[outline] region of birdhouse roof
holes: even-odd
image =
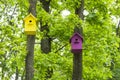
[[[70,38],[70,42],[71,44],[71,40],[76,36],[80,37],[83,42],[83,38],[79,33],[75,32],[77,33],[74,33],[72,37]]]
[[[31,13],[25,17],[24,20],[25,20],[30,17],[31,17],[35,20],[37,20],[35,16],[34,17]]]

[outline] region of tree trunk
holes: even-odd
[[[84,14],[83,16],[84,6],[84,0],[80,0],[81,3],[79,7],[77,9],[76,7],[75,14],[78,15],[80,19],[84,20]]]
[[[72,80],[82,80],[82,52],[80,53],[76,53],[78,54],[73,53],[73,57],[74,55],[73,60],[73,71]],[[81,3],[79,7],[75,9],[75,14],[79,16],[79,18],[83,20],[84,18],[83,14],[84,6],[84,0],[80,0]],[[79,34],[83,35],[83,27],[82,29],[81,24],[77,24],[77,26],[75,26],[74,31],[74,32],[78,32]]]
[[[19,74],[18,67],[16,65],[16,73],[15,80],[18,80]]]
[[[34,62],[33,64],[34,60],[33,62],[34,58],[34,47],[35,39],[35,35],[27,35],[27,50],[26,61],[25,68],[26,72],[25,76],[25,80],[32,80],[34,75],[34,66],[33,68]],[[29,0],[30,5],[29,9],[29,13],[32,13],[35,17],[36,15],[36,6],[37,0]]]
[[[46,31],[46,32],[41,40],[41,51],[44,53],[49,54],[47,53],[51,52],[51,39],[49,35],[48,36],[49,30],[48,23],[45,24],[47,25],[42,25],[42,22],[40,22],[41,27],[40,30],[42,31]],[[50,13],[50,10],[49,9],[51,0],[40,0],[40,1],[42,4],[42,8],[48,13]],[[53,71],[53,69],[48,66],[46,73],[45,79],[46,78],[47,79],[52,77]]]
[[[117,35],[120,39],[120,19],[117,27],[116,30],[116,37]],[[119,45],[118,50],[120,50],[120,42]]]
[[[72,80],[82,80],[82,53],[77,53],[75,54],[74,52],[73,56],[74,54],[73,61],[74,64],[73,65],[73,76]]]
[[[47,22],[46,25],[42,25],[42,22],[40,22],[41,26],[40,30],[42,31],[46,31],[46,35],[45,33],[43,37],[41,40],[41,50],[42,52],[47,54],[47,53],[51,52],[51,39],[49,35],[48,36],[49,30]],[[43,9],[48,13],[50,13],[49,7],[50,5],[50,1],[52,0],[40,0],[40,1],[42,4]]]
[[[33,66],[34,50],[34,48],[35,36],[27,36],[27,50],[26,63],[26,67],[25,65],[26,69],[26,78],[25,76],[26,79],[24,80],[32,80],[33,78],[34,71]]]
[[[3,55],[4,59],[1,66],[2,67],[1,70],[1,79],[3,80],[5,75],[6,62],[7,59],[6,54],[8,52],[5,52],[4,57]]]

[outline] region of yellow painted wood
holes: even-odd
[[[35,35],[36,33],[37,26],[36,23],[37,20],[31,13],[26,17],[24,19],[25,32],[27,35]]]

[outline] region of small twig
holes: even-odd
[[[54,52],[56,53],[60,50],[64,48],[64,47],[68,45],[69,44],[66,44],[64,45]]]
[[[35,44],[41,44],[41,42],[35,42]]]
[[[17,7],[17,3],[18,4],[17,2],[12,13],[10,17],[12,20],[12,17],[14,14]]]

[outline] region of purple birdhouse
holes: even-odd
[[[75,34],[71,37],[70,41],[71,45],[71,52],[74,53],[78,53],[82,52],[82,44],[83,40],[82,36],[78,33],[73,33]]]

